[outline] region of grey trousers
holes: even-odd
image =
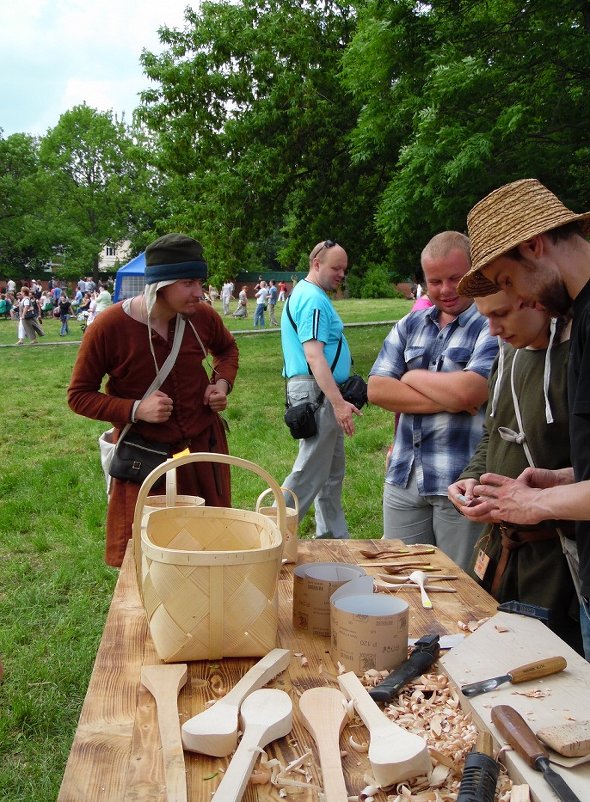
[[[315,415],[319,433],[310,438],[299,440],[299,451],[291,472],[282,484],[296,494],[299,502],[299,518],[303,518],[313,502],[315,511],[316,537],[331,533],[332,537],[342,539],[348,538],[349,534],[342,506],[342,487],[345,471],[344,435],[336,420],[331,403],[325,399]],[[290,403],[296,404],[308,401],[315,402],[320,394],[319,386],[311,376],[299,376],[289,379],[287,391]],[[284,496],[288,505],[293,503],[289,493]]]
[[[435,495],[422,496],[418,491],[414,469],[412,470],[407,488],[403,488],[386,482],[384,486],[383,507],[384,539],[399,539],[408,544],[418,543],[436,545],[466,572],[472,564],[475,545],[481,536],[485,526],[480,524],[475,524],[459,513],[447,497]]]

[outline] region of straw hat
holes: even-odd
[[[569,223],[579,221],[585,234],[590,234],[590,212],[577,214],[565,207],[558,198],[536,179],[524,179],[503,186],[486,196],[472,208],[467,218],[472,264],[470,271],[463,277],[458,286],[459,294],[473,297],[485,296],[497,292],[499,288],[483,276],[481,270],[494,260],[535,235],[541,234]]]

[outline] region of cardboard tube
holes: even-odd
[[[344,565],[339,563],[319,562],[298,565],[294,570],[293,605],[293,623],[295,628],[306,630],[312,634],[330,638],[330,596],[340,587],[351,580],[366,576],[364,569],[350,565]]]
[[[382,595],[368,592],[368,584],[362,579],[347,583],[332,595],[331,602],[331,657],[335,664],[341,663],[347,670],[361,676],[369,669],[392,671],[408,658],[408,643],[409,606],[402,598]]]

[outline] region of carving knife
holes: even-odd
[[[551,675],[559,672],[566,668],[567,664],[566,660],[562,657],[551,657],[521,666],[511,670],[504,675],[469,684],[462,686],[460,690],[465,696],[470,697],[495,690],[501,684],[507,682],[518,683]]]
[[[415,642],[414,647],[407,660],[394,670],[376,687],[369,690],[369,694],[374,701],[387,703],[398,693],[405,684],[414,678],[419,676],[429,669],[438,658],[440,650],[438,634],[424,636]]]
[[[558,797],[563,802],[582,802],[560,775],[551,768],[548,753],[520,714],[512,707],[505,705],[499,705],[492,708],[491,713],[491,720],[505,739],[526,762],[536,770],[542,772],[544,778]]]

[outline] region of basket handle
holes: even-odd
[[[135,508],[132,529],[132,537],[134,541],[134,550],[139,590],[141,595],[141,526],[143,509],[151,489],[161,476],[170,471],[192,463],[211,462],[244,468],[256,474],[268,484],[274,495],[277,507],[277,524],[284,544],[287,532],[286,511],[286,505],[281,488],[274,478],[265,470],[253,462],[231,455],[207,452],[197,452],[170,459],[158,466],[149,474],[141,485]]]
[[[299,503],[297,495],[293,492],[290,488],[282,486],[280,489],[282,493],[286,492],[290,493],[294,503],[294,509],[297,515],[299,515]],[[256,512],[258,512],[260,508],[262,500],[271,492],[271,488],[266,488],[259,496],[256,502]]]

